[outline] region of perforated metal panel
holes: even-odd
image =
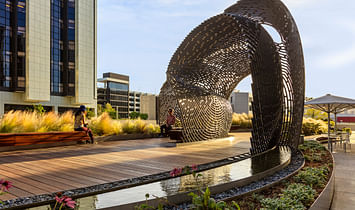
[[[241,0],[229,8],[222,14],[208,19],[190,33],[184,40],[171,59],[167,72],[167,80],[161,89],[160,96],[160,121],[164,122],[168,108],[174,108],[176,117],[181,120],[183,128],[183,137],[185,142],[218,138],[227,136],[231,125],[232,111],[228,98],[238,83],[248,75],[252,74],[253,108],[253,129],[251,141],[252,146],[251,153],[259,153],[278,145],[296,146],[300,133],[302,121],[304,97],[304,67],[302,47],[296,24],[286,7],[278,0]],[[266,24],[272,26],[279,32],[283,43],[275,43],[261,24]]]

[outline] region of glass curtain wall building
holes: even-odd
[[[13,1],[0,0],[0,91],[23,91],[25,87],[25,62],[26,46],[25,42],[26,36],[26,0],[11,0]]]
[[[75,0],[51,0],[51,95],[75,96]]]
[[[24,109],[37,103],[56,111],[74,108],[81,104],[85,104],[89,107],[96,108],[96,41],[97,15],[97,0],[0,0],[0,114],[11,109]]]

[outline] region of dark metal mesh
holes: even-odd
[[[230,95],[239,82],[247,76],[252,74],[253,106],[253,129],[251,141],[252,146],[251,153],[259,153],[278,145],[296,146],[300,133],[302,121],[304,96],[304,68],[302,48],[296,24],[286,7],[278,0],[242,0],[225,10],[224,14],[218,15],[209,19],[193,30],[184,40],[171,59],[167,72],[167,80],[161,89],[160,96],[160,121],[164,122],[168,108],[174,108],[176,116],[182,121],[184,141],[197,141],[227,136],[231,125],[232,110],[228,100]],[[275,43],[261,24],[267,24],[274,27],[280,34],[283,43]]]

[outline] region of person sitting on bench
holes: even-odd
[[[85,131],[88,136],[89,134],[89,136],[91,140],[91,144],[95,143],[94,142],[93,134],[92,133],[91,129],[87,127],[88,123],[85,122],[86,108],[84,105],[81,105],[79,109],[75,114],[74,130],[77,131]],[[85,143],[89,143],[88,141]]]
[[[172,125],[176,124],[175,123],[176,118],[173,114],[173,110],[170,108],[168,111],[167,120],[166,118],[166,123],[164,125],[160,126],[160,130],[161,130],[160,136],[162,136],[167,135],[170,130],[172,129]],[[165,129],[165,133],[164,131]]]

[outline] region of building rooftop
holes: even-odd
[[[115,73],[109,72],[103,74],[103,78],[99,78],[98,81],[98,82],[102,82],[104,83],[109,81],[114,82],[123,83],[128,84],[129,82],[129,76]]]
[[[129,81],[129,76],[115,73],[109,72],[103,74],[103,78],[110,78],[122,80],[126,80]]]

